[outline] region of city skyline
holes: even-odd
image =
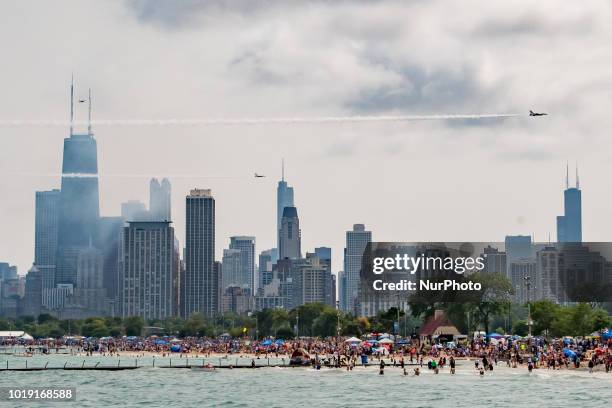
[[[555,234],[554,217],[564,212],[560,193],[566,160],[579,161],[583,182],[584,241],[607,241],[612,218],[603,204],[611,199],[607,186],[611,143],[604,133],[610,126],[605,65],[608,52],[610,6],[597,1],[581,7],[547,1],[492,8],[476,1],[477,14],[460,5],[422,4],[384,1],[372,6],[360,3],[285,5],[282,19],[263,4],[245,12],[243,3],[226,10],[191,4],[170,4],[152,13],[147,1],[104,4],[84,1],[63,10],[46,4],[3,4],[5,13],[25,17],[8,21],[0,29],[5,38],[14,38],[0,83],[4,91],[0,106],[3,119],[68,119],[67,86],[74,71],[77,99],[86,98],[91,87],[94,99],[93,119],[217,117],[304,117],[325,115],[525,112],[525,117],[486,121],[409,123],[288,125],[237,127],[98,127],[100,210],[103,216],[118,216],[120,203],[132,199],[148,202],[148,179],[168,177],[173,186],[172,205],[177,238],[184,244],[185,224],[182,196],[195,187],[212,189],[218,202],[217,243],[233,235],[256,235],[259,249],[276,247],[274,188],[280,176],[280,158],[286,158],[286,179],[296,190],[304,251],[321,245],[332,246],[336,273],[342,263],[343,233],[355,223],[365,223],[381,241],[502,240],[505,234],[533,234],[540,242]],[[33,259],[34,192],[59,188],[61,153],[61,142],[69,133],[62,127],[1,127],[3,159],[0,163],[0,189],[10,197],[0,202],[0,224],[11,233],[0,236],[0,259],[19,265],[19,274],[27,272]],[[75,21],[88,21],[88,36],[74,36]],[[526,116],[529,109],[551,113],[537,122]],[[76,104],[75,117],[82,121],[87,117],[87,104]],[[251,178],[254,171],[269,176],[262,181]],[[257,197],[243,210],[242,197]],[[112,177],[120,174],[145,176],[141,179]],[[454,16],[451,22],[433,16],[442,15]],[[220,260],[222,248],[217,245],[215,257]]]

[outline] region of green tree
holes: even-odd
[[[323,337],[328,337],[337,335],[338,317],[338,313],[333,309],[329,308],[324,310],[313,322],[312,333],[314,336]]]
[[[141,336],[143,331],[144,325],[144,319],[140,317],[136,316],[132,316],[124,319],[123,325],[124,325],[125,332],[127,336]]]
[[[526,336],[528,333],[528,325],[526,321],[524,320],[518,320],[516,321],[515,321],[512,329],[514,334],[515,334],[519,336]]]
[[[278,328],[276,331],[276,338],[279,339],[287,340],[292,339],[296,336],[293,330],[287,325],[288,326],[283,326]]]
[[[534,323],[533,327],[533,331],[535,334],[539,334],[550,331],[553,327],[555,320],[558,319],[562,307],[548,300],[542,300],[530,304],[531,312],[531,316]]]

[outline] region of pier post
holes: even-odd
[[[83,360],[82,367],[83,368],[85,364],[85,360]]]
[[[171,357],[169,363],[170,367],[172,367],[172,360]]]
[[[189,359],[190,358],[186,357],[186,361],[185,366],[187,369],[188,365]]]
[[[26,359],[25,363],[25,367],[27,370],[28,366],[28,362]]]
[[[138,367],[138,363],[137,365],[138,360],[136,358],[135,361],[135,367]]]
[[[155,355],[153,358],[152,366],[155,367]]]
[[[118,361],[118,367],[120,367],[120,358]]]

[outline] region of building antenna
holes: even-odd
[[[579,179],[578,168],[577,161],[576,163],[576,189],[579,189]]]
[[[91,94],[91,90],[89,87],[88,94],[88,134],[91,138],[93,136],[92,132],[91,121],[92,103]]]
[[[73,130],[74,110],[74,76],[72,73],[71,77],[70,98],[70,135],[72,138],[73,134]]]
[[[284,183],[284,158],[282,158],[282,180]]]

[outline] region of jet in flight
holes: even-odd
[[[261,175],[257,173],[254,173],[254,177],[257,178],[261,178],[266,177],[265,175]]]
[[[529,112],[530,117],[531,116],[544,116],[549,114],[546,113],[541,113],[533,112],[531,109]]]
[[[87,101],[88,100],[83,99],[79,99],[78,103],[79,101],[79,103],[83,103]]]

